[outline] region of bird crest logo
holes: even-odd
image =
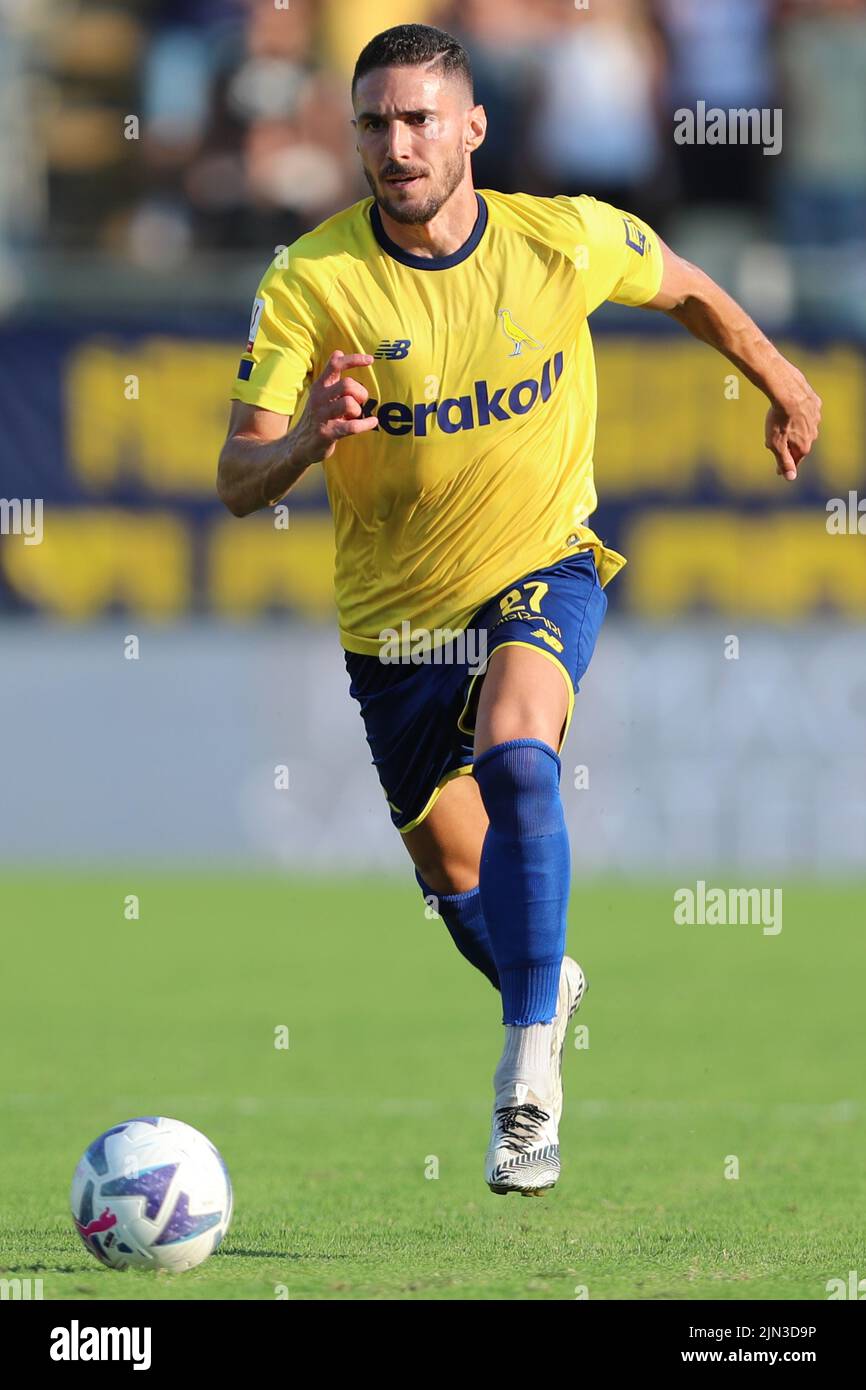
[[[509,356],[514,357],[520,356],[524,347],[534,350],[540,350],[545,346],[517,324],[513,318],[509,309],[501,307],[497,312],[505,334],[513,344],[513,349]]]

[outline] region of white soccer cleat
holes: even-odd
[[[513,1192],[529,1196],[539,1195],[556,1184],[560,1170],[557,1124],[551,1109],[523,1083],[515,1082],[498,1093],[494,1107],[492,1132],[485,1165],[486,1180],[492,1192],[502,1195]]]
[[[570,957],[564,956],[561,969],[556,1013],[552,1026],[551,1051],[551,1067],[553,1115],[557,1125],[561,1118],[563,1102],[562,1071],[562,1062],[569,1023],[579,1007],[588,989],[588,982],[579,964]]]
[[[552,1024],[549,1060],[549,1085],[544,1088],[551,1099],[540,1098],[525,1083],[512,1080],[498,1090],[494,1107],[492,1132],[486,1160],[486,1178],[491,1191],[498,1194],[519,1192],[523,1195],[538,1195],[554,1186],[560,1175],[558,1128],[563,1106],[562,1063],[568,1026],[589,987],[582,969],[572,958],[565,956],[561,968],[556,1013]]]

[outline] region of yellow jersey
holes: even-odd
[[[593,473],[597,381],[587,316],[604,300],[639,306],[656,296],[662,279],[662,251],[653,231],[640,219],[589,196],[547,198],[480,190],[475,229],[454,254],[432,260],[404,251],[387,236],[373,198],[366,198],[334,216],[278,254],[259,286],[233,398],[291,417],[302,412],[308,390],[334,350],[374,354],[374,364],[351,372],[371,393],[364,413],[378,415],[379,429],[341,440],[323,468],[336,531],[335,591],[342,645],[350,651],[377,654],[386,634],[424,632],[435,646],[438,633],[463,631],[475,610],[521,576],[591,546],[603,585],[626,563],[585,525],[597,504]]]

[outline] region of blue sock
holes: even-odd
[[[570,849],[559,791],[560,761],[550,745],[535,739],[517,739],[491,747],[474,762],[474,773],[490,821],[481,856],[480,887],[484,916],[500,981],[504,1024],[520,1026],[550,1022],[555,1015],[560,971],[565,946],[567,901],[570,883]]]
[[[488,978],[495,988],[499,988],[498,975],[483,914],[479,887],[460,894],[445,895],[436,893],[425,882],[416,868],[415,876],[426,898],[433,897],[436,901],[436,909],[444,921],[457,948],[465,958]]]

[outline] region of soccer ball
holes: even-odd
[[[233,1201],[231,1181],[219,1152],[202,1133],[182,1122],[165,1117],[141,1117],[119,1124],[103,1133],[89,1146],[77,1166],[72,1182],[71,1205],[75,1226],[89,1251],[104,1263],[119,1270],[130,1266],[183,1272],[201,1263],[218,1247],[230,1223]]]

